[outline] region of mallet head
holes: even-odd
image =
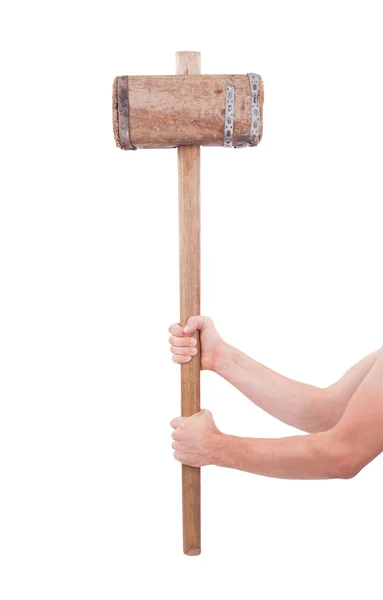
[[[113,86],[113,115],[114,135],[117,146],[125,150],[141,148],[169,148],[183,145],[228,146],[240,147],[247,146],[256,146],[262,138],[263,122],[263,81],[259,75],[250,73],[246,75],[178,75],[156,76],[122,76],[115,79]]]

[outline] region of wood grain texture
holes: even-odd
[[[179,212],[179,254],[180,276],[180,323],[184,326],[191,315],[200,315],[200,147],[196,145],[178,147]],[[201,496],[200,477],[200,469],[182,465],[183,550],[186,555],[198,555],[201,551],[201,525],[200,500]],[[181,366],[181,415],[187,417],[192,415],[200,410],[200,354],[199,331],[196,334],[198,353],[190,362]],[[190,75],[200,73],[200,54],[193,52],[180,52],[176,54],[177,73]]]
[[[223,146],[224,133],[225,93],[227,84],[235,86],[235,104],[233,144],[238,145],[249,142],[251,135],[251,91],[248,75],[204,75],[196,74],[196,60],[192,59],[190,67],[186,67],[188,74],[161,76],[146,76],[118,77],[114,85],[114,119],[125,119],[124,115],[128,114],[128,123],[115,123],[116,144],[125,149],[123,141],[118,137],[119,127],[124,132],[128,131],[129,140],[135,148],[166,148],[186,145]],[[127,111],[119,110],[116,90],[127,90]],[[260,95],[261,115],[261,140],[263,123],[263,84],[261,79]],[[188,58],[180,56],[179,63],[184,65]]]

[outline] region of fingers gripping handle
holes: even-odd
[[[179,213],[179,254],[180,276],[180,324],[185,326],[190,316],[200,314],[200,146],[178,146]],[[200,469],[182,465],[183,548],[186,555],[197,555],[201,553],[200,482]],[[197,340],[198,353],[189,363],[181,365],[181,415],[187,417],[200,411],[200,363],[199,330],[194,335]],[[177,52],[176,56],[177,74],[200,74],[200,54],[196,52]]]

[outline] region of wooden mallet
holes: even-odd
[[[191,315],[200,315],[200,146],[215,146],[234,147],[257,146],[262,136],[263,83],[261,77],[253,73],[242,75],[200,75],[200,52],[176,52],[176,75],[160,76],[122,76],[115,78],[113,86],[113,124],[115,140],[118,147],[127,150],[146,148],[178,148],[180,301],[180,324],[184,326]],[[198,555],[201,551],[200,502],[200,469],[182,465],[183,548],[186,555]],[[189,363],[181,365],[181,415],[185,417],[191,416],[200,410],[200,357],[199,336],[196,332],[198,353]]]

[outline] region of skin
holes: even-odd
[[[179,365],[196,359],[196,341],[193,335],[199,329],[201,344],[201,369],[214,371],[233,385],[258,406],[279,420],[308,433],[276,439],[244,438],[225,434],[218,429],[210,411],[203,410],[189,418],[177,417],[171,421],[174,455],[175,459],[185,464],[197,467],[212,465],[232,468],[266,476],[289,479],[313,479],[352,478],[366,465],[383,451],[383,348],[378,349],[350,368],[340,380],[327,388],[319,388],[291,380],[262,365],[223,340],[209,317],[192,316],[184,328],[177,322],[169,327],[171,335],[169,340],[173,361]]]

